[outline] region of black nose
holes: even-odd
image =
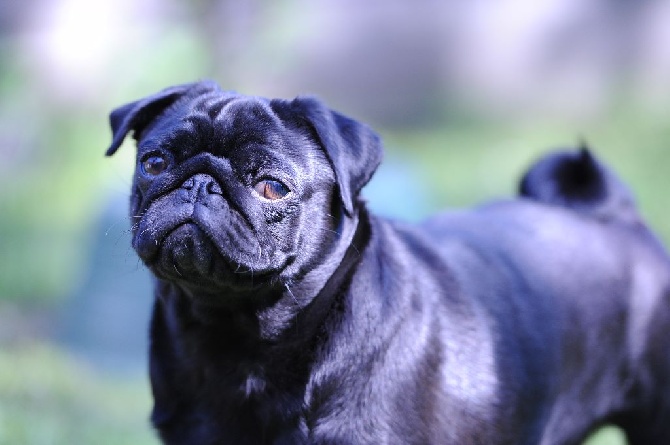
[[[185,181],[181,187],[182,191],[182,196],[189,201],[194,201],[195,199],[204,197],[208,195],[215,195],[213,194],[222,195],[222,190],[219,184],[212,176],[205,174],[196,174]]]

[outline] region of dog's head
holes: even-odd
[[[176,282],[187,288],[212,294],[257,292],[267,287],[293,280],[324,259],[337,238],[340,219],[355,216],[359,204],[357,196],[380,162],[382,151],[378,137],[367,127],[328,109],[315,99],[299,97],[293,100],[270,100],[222,91],[213,82],[201,82],[172,87],[114,110],[110,118],[114,138],[106,154],[113,155],[131,130],[137,142],[137,162],[131,197],[130,215],[132,220],[133,246],[142,260],[160,278]]]

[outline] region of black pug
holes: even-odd
[[[172,87],[116,109],[110,116],[114,139],[106,154],[113,155],[131,130],[137,142],[137,164],[130,205],[134,249],[156,277],[156,297],[151,329],[150,373],[155,405],[151,418],[165,444],[334,444],[577,445],[591,430],[608,421],[623,427],[632,445],[670,444],[670,257],[643,223],[625,186],[586,150],[559,152],[542,160],[523,178],[519,199],[496,202],[472,210],[441,214],[418,226],[392,222],[369,214],[358,195],[382,159],[381,141],[368,127],[329,109],[315,99],[271,100],[225,92],[210,81]]]

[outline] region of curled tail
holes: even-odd
[[[577,150],[557,151],[542,158],[530,167],[520,183],[520,195],[545,203],[566,207],[583,214],[605,221],[615,220],[630,223],[640,220],[633,195],[629,189],[611,170],[594,158],[586,145]]]

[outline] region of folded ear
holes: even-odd
[[[110,122],[113,135],[112,143],[106,152],[107,157],[113,155],[120,146],[125,138],[128,132],[133,131],[136,137],[141,133],[144,128],[167,108],[184,95],[199,94],[219,88],[214,82],[208,81],[204,81],[174,86],[167,88],[159,92],[139,100],[122,106],[113,110],[110,116]]]
[[[318,100],[311,97],[298,97],[291,102],[292,107],[312,128],[332,165],[335,173],[341,199],[347,214],[352,216],[356,198],[363,187],[370,179],[382,160],[383,152],[380,137],[367,126],[329,109]]]

